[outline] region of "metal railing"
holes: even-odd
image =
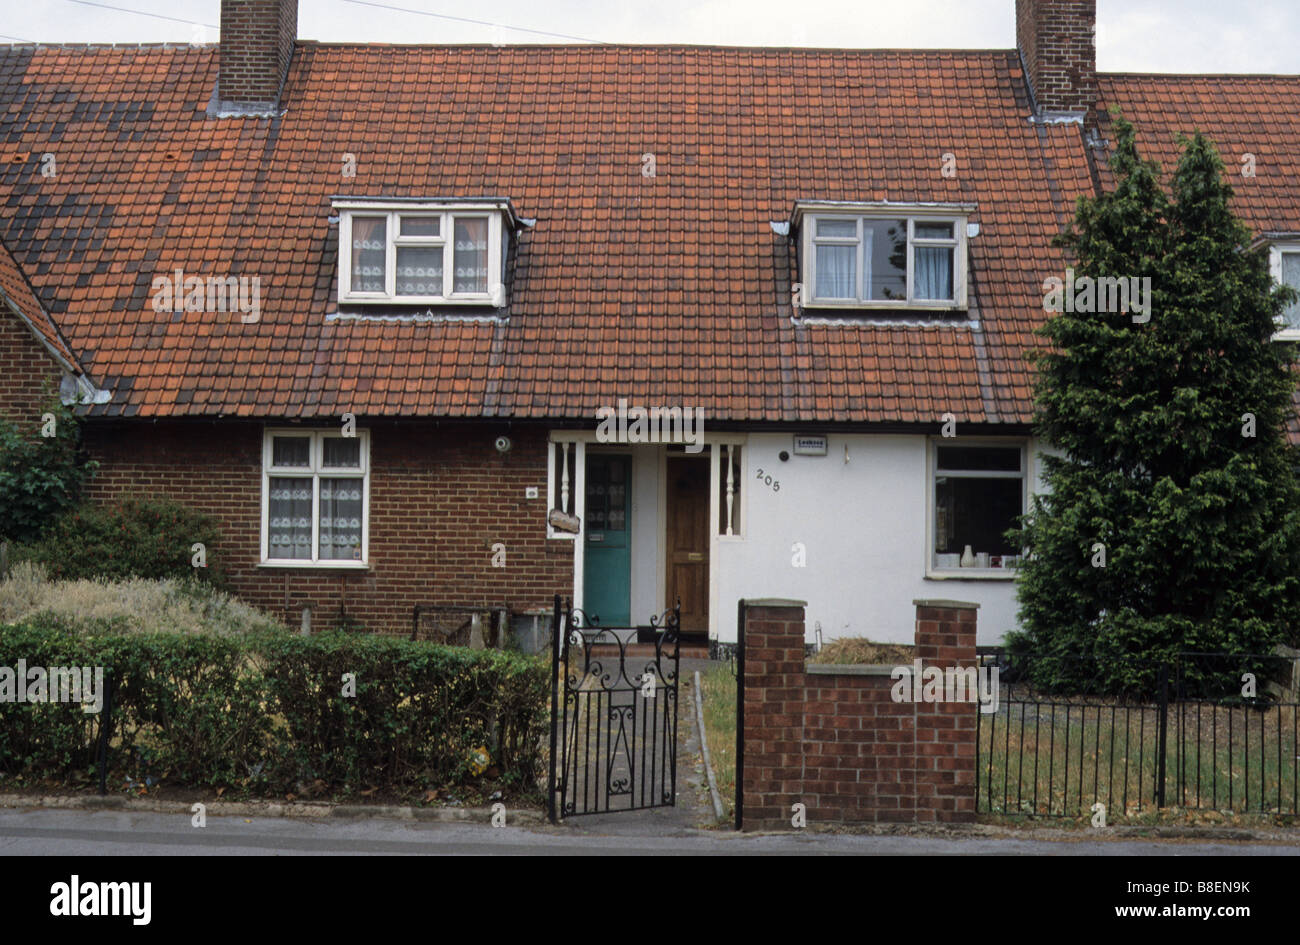
[[[1034,673],[1035,667],[1006,662],[1003,653],[993,651],[980,658],[1002,670],[997,712],[979,715],[977,726],[977,809],[980,813],[1057,817],[1084,817],[1102,803],[1112,821],[1167,808],[1294,817],[1300,812],[1300,658],[1278,655],[1244,656],[1215,653],[1179,653],[1167,662],[1123,660],[1124,673],[1138,682],[1125,696],[1078,683],[1078,679],[1114,680],[1117,664],[1097,660],[1071,664],[1067,673]],[[1054,677],[1076,680],[1074,686],[1043,684]]]

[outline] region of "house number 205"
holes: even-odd
[[[765,475],[764,471],[761,468],[757,470],[757,479],[761,480],[769,487],[779,492],[780,488],[779,480],[774,480],[771,475]]]

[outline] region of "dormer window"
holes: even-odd
[[[397,305],[505,305],[504,274],[509,232],[502,223],[510,217],[508,206],[496,203],[480,203],[335,201],[340,216],[339,303]]]
[[[1300,239],[1294,241],[1273,243],[1270,247],[1270,263],[1273,277],[1276,281],[1300,292]],[[1297,300],[1284,309],[1275,340],[1300,341],[1300,300]]]
[[[890,204],[797,204],[793,224],[801,230],[802,308],[866,308],[948,310],[966,308],[966,268],[967,206],[958,206],[951,209]]]

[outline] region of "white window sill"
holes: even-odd
[[[487,307],[501,307],[505,304],[500,298],[489,295],[455,296],[448,297],[440,296],[406,296],[348,295],[338,298],[339,305],[379,305],[402,306],[458,306],[471,305]]]
[[[345,561],[319,561],[315,562],[307,560],[270,560],[260,562],[256,567],[270,569],[318,569],[364,571],[369,569],[369,562]]]
[[[993,568],[963,568],[959,570],[947,569],[943,570],[927,569],[924,579],[940,581],[949,580],[1012,581],[1017,577],[1019,569]]]
[[[964,302],[942,301],[909,302],[902,300],[846,300],[810,299],[800,307],[807,310],[881,310],[885,311],[960,312],[968,312],[968,307]]]

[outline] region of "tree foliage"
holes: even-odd
[[[39,421],[24,423],[12,418],[0,416],[0,541],[30,541],[39,537],[54,520],[77,503],[84,481],[94,471],[95,463],[87,460],[81,451],[79,423],[72,410],[47,392],[46,404]]]
[[[1062,238],[1079,277],[1150,278],[1150,318],[1143,321],[1130,312],[1059,312],[1040,331],[1051,344],[1037,355],[1036,432],[1058,452],[1044,457],[1045,490],[1036,496],[1017,537],[1029,551],[1019,588],[1021,633],[1011,635],[1011,651],[1053,668],[1039,684],[1099,683],[1111,689],[1151,688],[1154,663],[1182,650],[1259,653],[1286,639],[1295,640],[1300,601],[1300,494],[1284,432],[1296,382],[1291,370],[1293,348],[1270,340],[1291,292],[1272,283],[1265,247],[1251,248],[1252,234],[1230,211],[1231,190],[1215,147],[1200,134],[1182,142],[1183,151],[1166,193],[1157,166],[1138,157],[1133,126],[1116,119],[1115,189],[1079,200],[1075,220]]]

